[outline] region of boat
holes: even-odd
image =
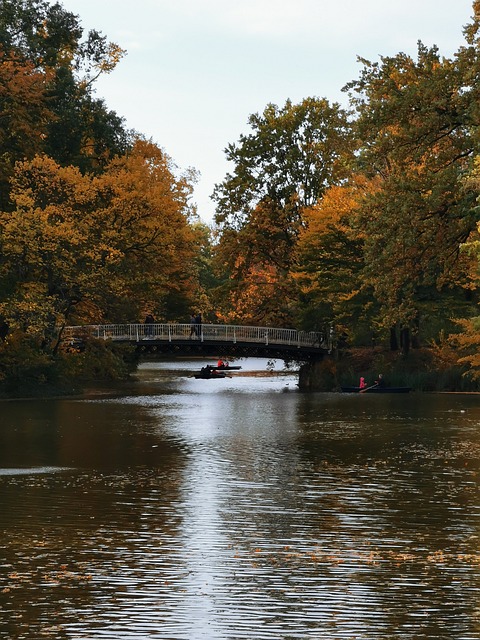
[[[217,370],[216,368],[210,365],[208,365],[199,370],[201,371],[197,373],[193,376],[197,379],[212,379],[219,378],[219,379],[227,377],[227,374]]]
[[[357,386],[342,386],[340,390],[344,393],[402,393],[407,393],[411,391],[411,387],[373,387],[361,388]]]
[[[237,366],[226,364],[222,365],[213,367],[214,369],[219,371],[234,370],[239,370],[243,368],[241,366]]]
[[[193,376],[197,379],[219,379],[227,377],[228,376],[224,373],[215,371],[216,370],[211,370],[207,371],[201,371]]]

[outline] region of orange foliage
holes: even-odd
[[[41,326],[47,316],[57,323],[68,317],[76,306],[80,310],[84,305],[87,316],[91,316],[92,306],[97,309],[97,319],[112,319],[121,300],[128,301],[128,318],[122,317],[117,320],[138,320],[140,308],[147,303],[155,310],[162,309],[163,300],[174,292],[187,299],[186,308],[190,306],[189,298],[193,299],[195,283],[191,268],[194,254],[194,232],[188,222],[187,199],[190,189],[189,182],[175,179],[169,167],[169,159],[155,145],[139,140],[128,156],[114,160],[103,175],[96,177],[81,174],[76,167],[61,167],[48,157],[38,157],[18,165],[12,189],[14,212],[0,212],[0,230],[3,246],[3,275],[11,284],[0,309],[13,325],[27,326],[38,321]],[[39,307],[45,308],[45,313],[39,313]]]

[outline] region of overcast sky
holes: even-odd
[[[471,20],[473,0],[59,0],[64,8],[78,15],[85,30],[95,28],[127,51],[127,55],[112,73],[96,82],[96,95],[105,99],[107,106],[125,119],[127,127],[136,130],[160,145],[180,168],[194,167],[202,174],[194,195],[200,217],[210,224],[214,214],[214,206],[210,199],[215,183],[221,182],[230,169],[223,153],[227,144],[238,140],[240,133],[248,133],[247,116],[263,111],[268,102],[283,106],[288,97],[295,103],[309,96],[323,97],[347,105],[347,96],[340,90],[349,81],[358,78],[361,67],[357,61],[357,55],[373,60],[402,51],[416,56],[418,39],[428,46],[436,44],[443,56],[450,57],[464,43],[463,28]]]

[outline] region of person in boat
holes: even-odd
[[[377,387],[382,388],[383,388],[386,386],[385,379],[384,380],[383,374],[380,373],[378,377],[378,379],[375,383]]]
[[[359,387],[361,389],[363,389],[367,387],[367,384],[364,377],[362,377],[360,378]]]
[[[217,367],[220,368],[225,366],[225,364],[223,360],[221,359],[219,359],[217,363]]]

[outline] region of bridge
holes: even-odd
[[[150,324],[117,324],[73,326],[65,327],[63,335],[64,343],[68,343],[88,336],[116,342],[133,344],[140,355],[145,359],[163,355],[230,357],[259,357],[307,362],[319,360],[332,349],[332,337],[330,332],[307,332],[290,329],[233,325],[205,324],[197,325],[169,323],[154,323]]]

